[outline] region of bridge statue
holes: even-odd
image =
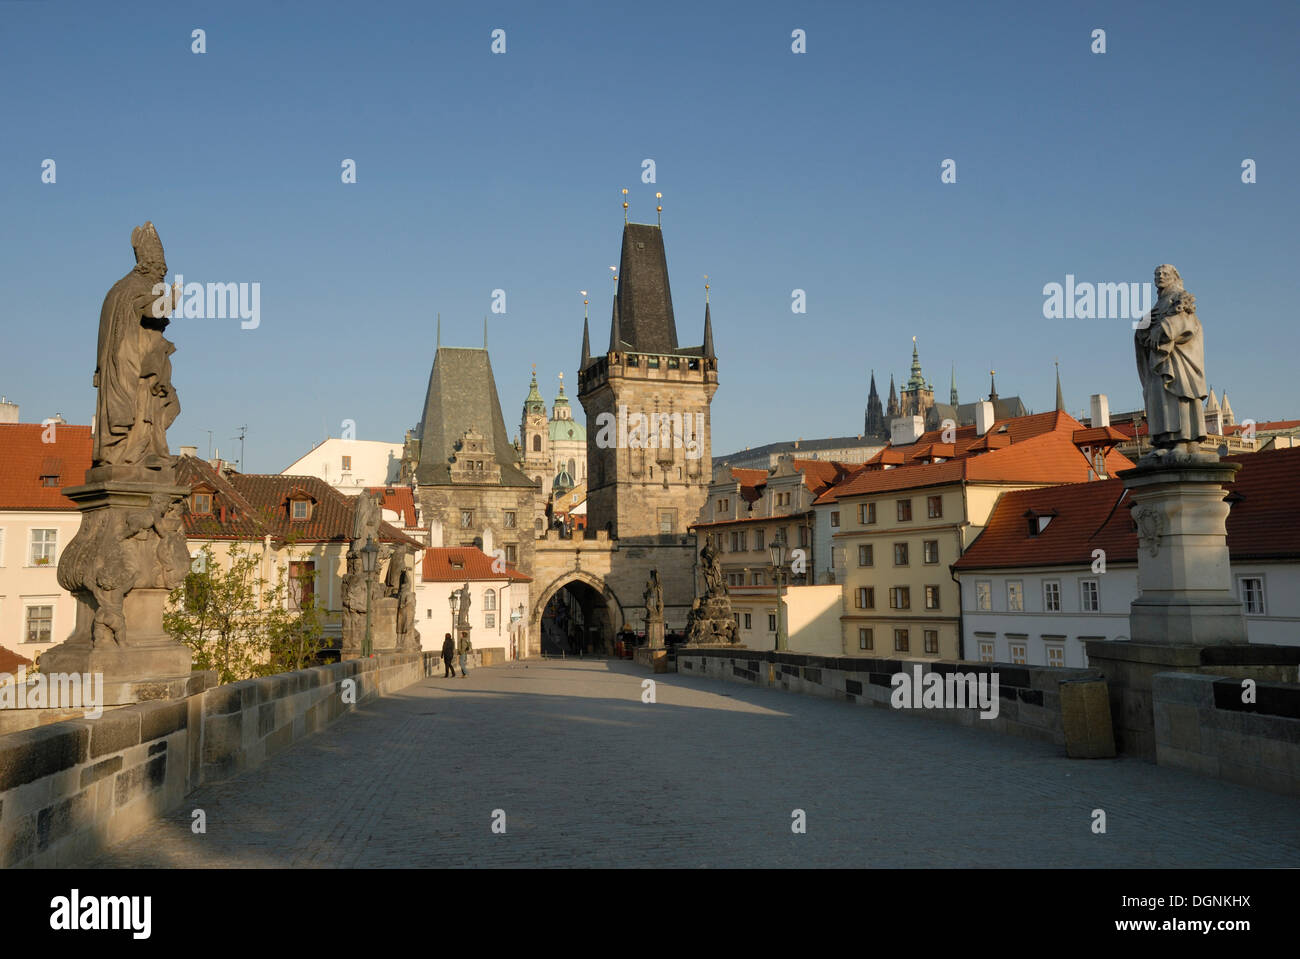
[[[169,290],[164,282],[167,266],[160,238],[151,221],[131,231],[136,266],[108,290],[100,314],[93,384],[97,390],[92,462],[83,484],[63,489],[83,514],[79,530],[60,556],[57,582],[76,599],[76,621],[70,638],[41,655],[42,672],[102,673],[116,705],[136,701],[140,694],[156,698],[183,694],[193,660],[189,649],[166,634],[161,621],[170,591],[184,583],[191,564],[182,519],[188,489],[178,484],[165,433],[181,408],[171,380],[171,356],[176,348],[162,335],[180,298],[179,284]],[[152,683],[152,694],[145,693],[142,683]]]
[[[1135,346],[1138,372],[1142,387],[1149,434],[1154,449],[1143,460],[1149,462],[1196,459],[1207,432],[1203,405],[1207,395],[1202,327],[1195,313],[1195,298],[1184,289],[1180,274],[1173,265],[1163,264],[1154,270],[1158,298],[1149,315],[1135,332]]]

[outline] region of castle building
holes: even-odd
[[[406,441],[407,467],[414,475],[421,519],[430,529],[431,547],[474,546],[489,552],[502,549],[506,563],[519,566],[526,573],[531,567],[535,519],[540,489],[508,437],[486,344],[482,349],[437,346],[419,426]]]
[[[564,442],[576,442],[580,433],[568,434],[572,419],[559,395],[550,422],[547,443],[557,469],[552,491],[571,475],[579,491],[585,477],[585,529],[573,529],[569,535],[550,528],[536,540],[529,572],[535,583],[529,617],[530,654],[565,649],[610,650],[618,630],[644,628],[644,589],[653,569],[662,583],[664,624],[668,633],[681,632],[697,590],[697,541],[689,528],[699,520],[712,478],[710,404],[718,384],[710,305],[706,299],[702,345],[679,346],[661,226],[625,222],[607,351],[593,356],[588,320],[584,321],[577,394],[587,416],[586,466],[570,470]]]

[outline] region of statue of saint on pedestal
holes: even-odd
[[[1208,392],[1204,367],[1204,346],[1202,328],[1195,312],[1195,298],[1185,290],[1179,273],[1172,265],[1164,264],[1154,270],[1158,298],[1149,315],[1135,332],[1135,347],[1138,373],[1142,386],[1149,433],[1153,451],[1142,459],[1144,463],[1196,459],[1199,453],[1199,445],[1207,436],[1203,404]]]
[[[663,618],[663,589],[656,569],[651,569],[649,579],[646,585],[643,596],[645,604],[645,615],[647,624],[654,622],[661,622]]]
[[[96,419],[92,456],[93,466],[136,466],[159,470],[172,464],[165,432],[180,412],[179,400],[171,382],[171,356],[175,346],[163,336],[171,312],[181,301],[179,284],[168,291],[163,281],[168,270],[159,236],[150,221],[133,231],[131,240],[137,261],[135,268],[113,286],[105,298],[100,317],[96,368],[92,384],[97,388]]]

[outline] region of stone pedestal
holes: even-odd
[[[188,489],[174,484],[173,470],[145,470],[139,467],[98,467],[87,472],[88,484],[62,490],[82,511],[82,525],[59,559],[59,583],[74,595],[77,616],[71,637],[40,655],[41,673],[102,674],[106,706],[185,694],[191,679],[192,650],[169,636],[163,629],[163,615],[171,589],[184,582],[190,560],[179,518],[180,504]]]
[[[1250,644],[1228,644],[1204,645],[1092,640],[1085,643],[1089,667],[1100,671],[1107,680],[1115,742],[1119,752],[1155,761],[1156,755],[1152,694],[1153,676],[1163,672],[1203,673],[1231,678],[1252,678],[1258,681],[1296,682],[1300,647]]]
[[[397,652],[397,625],[398,601],[396,597],[382,596],[373,601],[371,613],[371,629],[372,651],[376,654]]]
[[[655,649],[660,649],[664,647],[665,643],[665,625],[662,619],[650,620],[646,622],[647,647]]]
[[[1210,458],[1168,464],[1145,465],[1119,474],[1133,501],[1132,510],[1139,538],[1138,598],[1130,606],[1130,636],[1134,643],[1173,644],[1245,644],[1248,638],[1240,601],[1233,595],[1226,538],[1226,520],[1229,510],[1225,487],[1232,482],[1241,465]]]

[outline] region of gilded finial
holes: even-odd
[[[710,285],[708,282],[709,278],[707,274],[704,275],[705,283],[704,287],[706,292],[706,306],[709,302],[709,295]]]
[[[580,291],[580,293],[584,298],[584,320],[588,320],[588,305],[589,301],[588,296],[588,291],[584,290]]]
[[[622,191],[624,198],[623,204],[625,225],[628,221],[628,209],[629,205],[626,198],[629,192],[627,188],[623,188]]]
[[[658,223],[659,227],[662,228],[662,193],[660,192],[656,192],[656,200],[659,201],[657,205]]]
[[[612,274],[612,279],[616,282],[618,281],[617,270],[616,266],[611,265],[609,268]]]

